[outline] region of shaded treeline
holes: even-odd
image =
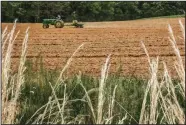
[[[172,1],[152,2],[137,1],[133,2],[100,2],[76,1],[64,2],[58,1],[52,2],[34,1],[30,2],[22,1],[17,2],[11,1],[5,1],[1,2],[1,21],[4,22],[13,22],[14,19],[17,18],[19,19],[19,22],[42,22],[42,19],[47,18],[55,18],[58,14],[61,15],[65,22],[66,21],[71,21],[75,19],[82,21],[110,21],[129,20],[143,18],[161,16],[166,16],[173,15],[184,14],[185,10],[185,2],[176,1]]]

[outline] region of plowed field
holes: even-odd
[[[111,63],[110,72],[114,73],[121,64],[122,68],[122,74],[125,75],[148,76],[146,75],[149,74],[149,66],[147,58],[141,45],[140,41],[143,41],[149,53],[151,58],[158,56],[160,57],[160,62],[165,61],[171,74],[175,75],[174,61],[177,60],[173,50],[170,42],[168,39],[169,35],[167,26],[169,22],[171,26],[172,26],[183,61],[185,62],[185,43],[183,42],[182,35],[181,31],[179,27],[178,18],[164,18],[160,19],[153,19],[141,20],[127,21],[105,22],[89,22],[85,23],[85,28],[80,28],[66,27],[59,29],[55,28],[51,25],[49,29],[43,29],[42,24],[28,23],[18,23],[17,26],[16,31],[20,30],[20,33],[14,44],[14,49],[12,55],[13,60],[12,66],[16,69],[20,57],[21,47],[25,32],[28,26],[30,27],[29,34],[28,48],[27,59],[31,59],[35,61],[39,54],[42,55],[46,68],[53,69],[57,68],[62,69],[68,59],[79,45],[85,43],[84,47],[76,54],[70,66],[67,70],[67,74],[71,75],[80,71],[83,73],[96,76],[100,75],[101,68],[108,54],[112,54],[111,57]],[[4,23],[1,25],[3,30],[7,24],[10,30],[12,24]],[[181,19],[185,26],[185,19],[181,18]],[[163,66],[160,64],[160,70]]]

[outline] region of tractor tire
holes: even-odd
[[[43,24],[43,28],[45,29],[50,27],[49,26],[48,24]]]
[[[55,24],[55,28],[63,28],[64,26],[64,25],[63,21],[57,21]]]

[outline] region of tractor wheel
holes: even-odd
[[[48,24],[43,24],[43,28],[45,29],[50,27],[49,26]]]
[[[64,23],[61,21],[57,21],[55,24],[55,28],[60,28],[64,27]]]

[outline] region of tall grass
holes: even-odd
[[[158,80],[157,76],[158,72],[159,58],[151,60],[150,59],[149,55],[143,42],[142,41],[142,45],[144,49],[148,59],[150,69],[151,77],[149,81],[146,89],[142,107],[139,123],[147,124],[155,124],[159,123],[164,124],[184,124],[185,122],[185,115],[184,111],[185,101],[185,71],[183,61],[176,43],[176,40],[174,36],[173,31],[170,25],[168,25],[168,28],[170,35],[169,39],[172,45],[172,47],[174,51],[177,58],[177,60],[175,63],[175,68],[177,72],[180,81],[175,84],[174,84],[172,79],[169,73],[165,62],[163,62],[164,68],[164,74],[162,80]],[[180,27],[183,34],[183,41],[185,44],[185,31],[181,22],[181,20],[179,20]],[[184,100],[184,105],[183,105],[179,102],[178,98],[182,98],[183,102]]]
[[[8,124],[6,123],[11,124],[15,122],[15,120],[16,116],[19,111],[19,104],[18,99],[20,95],[21,87],[24,82],[24,74],[25,68],[24,64],[26,59],[27,46],[28,36],[28,30],[27,28],[26,33],[22,46],[22,51],[19,65],[18,72],[17,74],[11,75],[11,54],[13,47],[14,42],[16,38],[19,33],[19,30],[15,36],[14,35],[15,30],[16,26],[16,19],[14,25],[10,33],[7,33],[7,26],[5,29],[2,35],[2,56],[3,54],[2,63],[2,119],[3,123]]]
[[[109,75],[110,61],[112,55],[108,55],[101,69],[101,74],[100,78],[85,75],[80,72],[72,77],[68,78],[65,78],[64,73],[68,68],[75,55],[85,44],[80,45],[71,56],[62,70],[48,70],[44,68],[42,58],[38,58],[36,64],[28,60],[26,62],[26,55],[28,36],[28,29],[26,32],[22,47],[22,51],[19,68],[17,73],[13,75],[11,73],[11,54],[14,41],[18,34],[13,37],[16,26],[16,22],[9,34],[6,27],[2,35],[3,48],[2,53],[3,53],[2,68],[2,116],[2,123],[12,123],[53,124],[83,124],[87,123],[98,124],[135,124],[139,123],[158,124],[160,123],[169,124],[185,123],[185,83],[185,75],[184,64],[180,55],[173,32],[169,25],[170,41],[178,61],[175,63],[175,68],[178,74],[178,80],[173,80],[169,73],[165,62],[163,62],[164,66],[164,75],[160,80],[158,77],[158,73],[159,57],[151,60],[147,50],[143,42],[141,44],[147,56],[147,59],[149,63],[150,78],[147,82],[147,80],[134,77],[125,77],[121,76],[119,70],[117,74]],[[183,38],[185,41],[185,30],[180,20],[179,22],[183,34]],[[33,66],[38,65],[37,71],[33,71]]]
[[[22,101],[22,114],[26,114],[23,117],[20,115],[22,118],[21,123],[40,123],[41,117],[38,119],[39,115],[44,114],[43,123],[60,123],[63,121],[53,121],[54,117],[58,120],[62,118],[57,118],[60,114],[56,116],[56,112],[60,112],[60,111],[64,97],[67,100],[64,107],[66,119],[65,123],[97,123],[99,117],[101,117],[100,115],[97,115],[98,110],[98,106],[102,100],[99,100],[99,94],[100,82],[102,78],[91,77],[80,73],[71,78],[64,80],[62,84],[57,87],[59,88],[55,90],[56,98],[51,98],[54,92],[53,88],[60,72],[55,71],[53,72],[48,72],[46,69],[42,72],[35,72],[31,70],[26,70],[26,76],[28,76],[27,73],[30,74],[23,89],[22,94],[21,103]],[[104,80],[105,88],[100,90],[104,93],[102,97],[104,100],[102,109],[102,118],[101,122],[106,123],[110,123],[115,122],[122,119],[121,115],[127,116],[127,120],[122,122],[126,123],[132,116],[131,122],[136,123],[135,119],[139,119],[135,111],[140,111],[140,103],[143,98],[143,90],[145,87],[145,81],[135,78],[127,78],[113,75],[108,77]],[[44,80],[36,81],[36,76],[41,77],[38,79],[46,79]],[[60,109],[57,103],[57,97],[60,104]],[[131,107],[136,110],[130,110],[130,106]],[[122,97],[126,96],[125,100]],[[137,99],[140,102],[136,102]],[[33,121],[37,118],[37,121]],[[81,118],[81,121],[77,120]],[[129,95],[131,97],[126,97]],[[25,103],[26,99],[28,101]],[[107,76],[105,73],[105,77]]]

